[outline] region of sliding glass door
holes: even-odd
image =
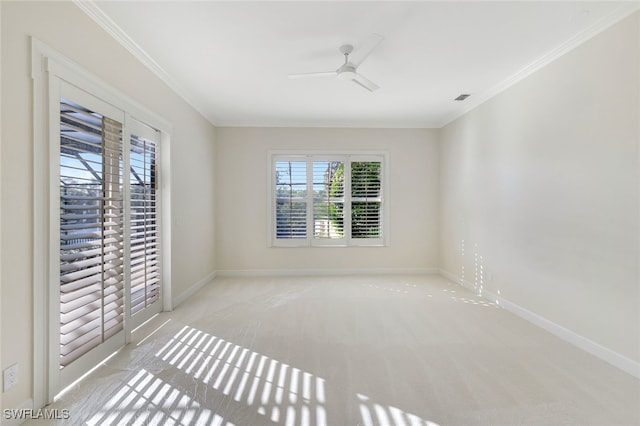
[[[160,285],[160,253],[159,182],[157,173],[159,161],[158,131],[131,119],[128,126],[130,130],[129,159],[129,231],[128,249],[130,262],[130,311],[132,328],[136,327],[161,310]]]
[[[50,370],[59,372],[58,389],[63,388],[124,344],[130,330],[161,310],[160,245],[158,207],[158,132],[126,116],[124,112],[61,80],[58,110],[59,136],[57,177],[57,206],[55,210],[59,243],[59,281],[54,285],[52,299],[57,301],[53,316],[59,319],[52,324],[60,352],[50,360]]]

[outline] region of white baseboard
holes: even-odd
[[[640,379],[640,363],[633,360],[570,330],[516,304],[500,296],[482,289],[478,289],[474,284],[464,280],[445,270],[440,270],[440,274],[444,277],[470,290],[479,296],[497,304],[506,310],[553,334],[571,344],[601,359],[635,377]]]
[[[20,419],[20,415],[15,416],[14,414],[20,412],[24,414],[29,411],[34,409],[33,402],[32,398],[24,401],[21,405],[14,409],[9,408],[5,408],[2,413],[2,419],[0,423],[3,426],[15,426],[20,425],[31,419],[29,417],[23,416]]]
[[[210,282],[214,280],[217,275],[218,274],[214,271],[201,279],[195,283],[185,291],[173,299],[172,309],[174,309],[189,298],[192,295],[199,290],[205,285]]]
[[[221,277],[252,277],[267,276],[271,277],[276,276],[329,276],[352,275],[424,275],[439,274],[440,270],[436,268],[380,268],[378,269],[262,269],[240,270],[220,270],[216,272],[216,276]]]

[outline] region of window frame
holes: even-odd
[[[388,152],[380,151],[353,150],[347,151],[322,151],[314,150],[304,151],[274,150],[268,152],[268,192],[267,239],[269,247],[278,248],[331,247],[385,247],[389,245],[389,187],[388,182],[389,156]],[[295,238],[285,239],[277,237],[276,186],[276,165],[278,161],[307,162],[307,187],[306,236],[302,238]],[[344,234],[343,238],[314,238],[315,233],[313,216],[314,212],[313,181],[313,162],[344,162]],[[380,236],[376,238],[352,238],[351,233],[351,205],[352,201],[351,186],[351,164],[355,162],[380,162],[381,166],[380,193]]]

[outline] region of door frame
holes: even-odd
[[[170,154],[170,136],[173,128],[168,121],[138,103],[35,38],[31,38],[32,54],[33,112],[33,209],[33,328],[33,407],[39,408],[53,402],[55,397],[62,389],[53,359],[58,357],[59,348],[56,344],[57,338],[51,335],[58,310],[59,299],[54,296],[59,292],[52,289],[59,280],[59,245],[58,224],[54,222],[54,215],[50,214],[51,200],[59,194],[58,182],[52,178],[57,162],[51,159],[59,155],[56,149],[59,138],[59,122],[55,121],[55,112],[59,107],[59,82],[63,81],[124,112],[125,116],[123,138],[129,138],[126,121],[133,119],[151,126],[159,132],[160,159],[159,170],[161,269],[161,309],[167,311],[172,310],[171,284],[171,199]],[[129,342],[132,330],[131,323],[128,319],[130,312],[125,312],[124,343]],[[105,358],[96,357],[95,365]],[[115,351],[122,346],[108,349]]]

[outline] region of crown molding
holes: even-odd
[[[437,126],[439,128],[443,127],[474,109],[507,89],[571,51],[630,15],[640,9],[640,0],[626,2],[582,31],[537,59],[517,72],[491,88],[472,97],[472,101],[456,112],[445,117]]]
[[[210,116],[204,106],[194,99],[192,95],[172,78],[146,51],[128,36],[125,31],[121,28],[107,15],[96,4],[93,0],[72,0],[75,5],[94,21],[144,65],[179,96],[199,113],[208,121],[215,126],[216,122],[215,118]]]
[[[327,128],[350,129],[431,129],[441,127],[437,123],[413,121],[399,122],[369,121],[348,121],[344,122],[338,121],[307,121],[285,120],[243,121],[221,120],[216,123],[216,127],[236,127],[259,128]]]

